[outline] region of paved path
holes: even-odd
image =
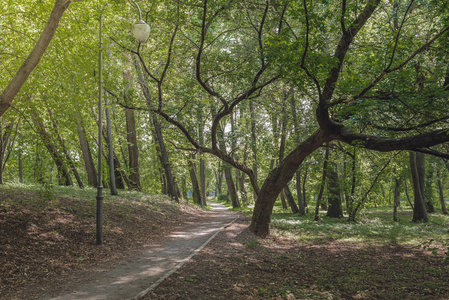
[[[78,284],[77,286],[71,287],[69,294],[48,296],[41,299],[64,300],[77,300],[81,299],[98,300],[106,299],[109,300],[138,299],[153,289],[167,277],[179,268],[201,249],[227,225],[234,221],[237,217],[236,213],[227,210],[225,206],[215,203],[208,203],[213,206],[214,216],[197,224],[173,232],[164,240],[162,244],[144,250],[140,255],[122,262],[112,269],[103,270],[94,276],[95,280]]]

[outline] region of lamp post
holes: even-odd
[[[98,175],[96,203],[96,241],[97,245],[103,245],[103,233],[102,229],[103,221],[103,198],[104,200],[102,181],[102,153],[103,149],[102,138],[102,119],[103,121],[102,112],[102,53],[103,49],[102,30],[102,24],[103,12],[106,6],[106,4],[100,12],[99,23],[99,56],[98,60],[99,64],[99,76],[98,99],[98,161]]]
[[[98,107],[98,116],[99,120],[98,125],[98,180],[97,185],[96,208],[96,241],[97,245],[103,245],[103,200],[104,198],[102,182],[102,154],[103,150],[102,137],[102,118],[103,120],[102,111],[102,55],[103,47],[102,30],[103,12],[107,5],[107,2],[100,12],[99,23],[99,56],[98,60],[99,64],[98,66],[99,70]],[[139,21],[133,25],[133,34],[139,44],[147,41],[150,33],[150,28],[148,24],[143,21],[140,8],[136,2],[132,0],[138,9],[139,13]]]
[[[139,14],[139,21],[135,24],[133,26],[133,34],[136,39],[139,43],[143,43],[147,41],[149,37],[150,31],[150,26],[142,20],[142,17],[140,8],[137,3],[133,0],[133,2],[136,6],[138,8]]]

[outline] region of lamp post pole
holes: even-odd
[[[103,198],[104,200],[102,181],[102,154],[103,150],[102,137],[102,118],[103,120],[102,111],[102,55],[103,47],[102,30],[103,12],[107,4],[103,8],[100,12],[99,21],[99,56],[98,60],[99,64],[98,66],[99,70],[98,95],[98,120],[99,118],[98,127],[98,180],[97,185],[96,208],[96,245],[103,245]],[[131,1],[137,6],[139,13],[139,20],[133,27],[133,34],[139,43],[142,43],[148,40],[150,29],[149,25],[142,20],[140,6],[133,0]]]
[[[102,52],[103,48],[102,31],[102,17],[103,9],[100,13],[99,22],[99,59],[98,57],[99,65],[99,76],[98,99],[98,120],[99,118],[98,127],[98,175],[96,203],[96,241],[97,245],[103,245],[103,198],[104,200],[102,181],[102,153],[103,149],[102,138],[102,98]]]

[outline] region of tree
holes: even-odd
[[[59,22],[65,11],[69,6],[71,2],[75,2],[77,0],[56,0],[52,11],[49,17],[46,25],[33,49],[26,59],[22,64],[16,74],[2,92],[0,96],[0,116],[2,116],[11,105],[15,97],[33,70],[38,64],[45,52],[57,29]]]
[[[413,217],[412,221],[417,222],[421,221],[426,222],[428,221],[427,211],[425,206],[424,183],[424,176],[425,172],[424,167],[424,155],[421,153],[415,153],[410,150],[410,166],[412,175],[414,195]]]

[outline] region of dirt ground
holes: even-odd
[[[49,293],[64,289],[67,282],[77,281],[86,277],[90,271],[110,265],[139,253],[143,247],[158,243],[161,238],[176,228],[207,218],[208,212],[192,205],[183,204],[176,206],[165,198],[155,200],[156,204],[150,208],[142,203],[132,203],[127,199],[119,199],[105,205],[104,218],[104,243],[101,247],[95,244],[95,204],[71,198],[57,198],[43,205],[34,193],[15,191],[11,194],[0,190],[0,299],[35,299]]]
[[[302,245],[286,238],[269,238],[262,241],[250,233],[247,228],[249,220],[242,218],[221,233],[203,250],[177,272],[168,278],[145,299],[303,299],[449,299],[449,264],[442,259],[415,249],[406,248],[398,245],[391,245],[379,247],[360,244],[354,244],[330,241],[319,245]]]
[[[440,257],[415,249],[394,244],[379,246],[327,240],[316,243],[300,244],[277,233],[262,241],[247,230],[249,218],[242,216],[239,220],[221,232],[212,242],[154,290],[147,295],[145,299],[330,299],[449,299],[449,264]],[[127,206],[109,205],[105,212],[105,245],[98,247],[95,243],[92,207],[72,198],[60,198],[57,204],[38,208],[28,203],[19,204],[0,198],[0,299],[36,299],[52,290],[63,290],[66,283],[78,280],[92,270],[130,257],[145,246],[160,240],[170,231],[209,216],[208,212],[185,204],[174,208],[165,200],[158,200],[158,205],[149,210],[137,203]],[[25,199],[29,199],[35,196],[24,193],[13,196]]]

